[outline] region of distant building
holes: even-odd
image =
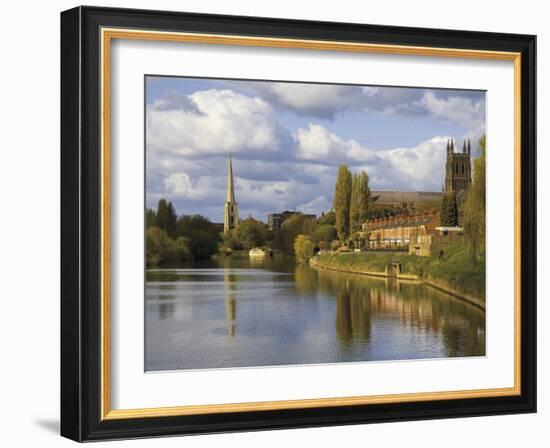
[[[239,220],[238,210],[238,206],[235,198],[233,177],[232,162],[231,154],[230,153],[228,164],[228,172],[227,195],[226,200],[224,208],[224,233],[226,233],[230,230],[238,226]]]
[[[268,227],[270,231],[274,231],[279,230],[281,226],[283,221],[283,217],[282,213],[269,213],[268,216]]]
[[[460,193],[465,191],[470,187],[472,180],[471,157],[471,146],[469,138],[468,140],[463,142],[463,146],[462,153],[454,153],[454,143],[452,139],[447,142],[446,163],[445,188],[445,192],[454,192],[460,197]]]
[[[293,216],[297,214],[301,214],[308,219],[316,219],[316,214],[305,214],[298,211],[288,211],[288,210],[281,213],[268,213],[268,227],[270,231],[275,231],[279,230],[286,220]]]

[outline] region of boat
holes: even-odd
[[[271,256],[271,250],[257,247],[258,248],[252,248],[249,252],[249,256],[252,257],[260,257]]]

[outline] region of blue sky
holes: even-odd
[[[480,136],[485,133],[485,92],[419,88],[228,80],[164,77],[146,77],[146,204],[154,208],[161,197],[172,201],[179,215],[201,213],[217,223],[223,220],[228,153],[233,155],[236,195],[242,219],[250,215],[265,221],[268,213],[290,208],[318,214],[330,208],[338,163],[346,163],[353,172],[368,171],[371,189],[440,191],[444,178],[445,148],[447,139],[453,138],[461,148],[463,138],[470,138],[474,149]]]

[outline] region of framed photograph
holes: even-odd
[[[536,345],[535,36],[88,7],[80,7],[61,13],[61,119],[62,223],[61,434],[76,441],[536,412]]]

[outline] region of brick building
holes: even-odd
[[[365,237],[368,237],[368,243],[367,247],[371,249],[393,249],[404,248],[419,241],[422,237],[434,234],[440,225],[440,217],[438,212],[434,210],[430,210],[422,213],[403,214],[399,215],[381,218],[373,218],[364,223],[362,227],[362,232]]]

